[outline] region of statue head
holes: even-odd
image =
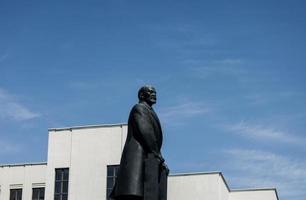
[[[139,102],[143,102],[143,101],[147,103],[150,107],[151,106],[156,103],[157,98],[156,97],[156,91],[154,87],[150,85],[146,85],[142,87],[141,87],[138,92],[138,94]]]

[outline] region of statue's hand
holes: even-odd
[[[166,170],[167,177],[169,175],[169,171],[170,171],[168,167],[165,163],[162,163],[162,167],[165,171]]]
[[[165,162],[164,158],[160,155],[162,154],[155,154],[155,157],[158,159],[161,164]]]

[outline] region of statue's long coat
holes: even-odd
[[[162,144],[162,132],[159,120],[153,109],[144,102],[142,102],[135,105],[132,109],[129,116],[128,125],[128,132],[126,142],[123,151],[118,174],[114,188],[111,197],[116,199],[116,197],[127,195],[143,196],[144,192],[144,182],[145,178],[144,165],[144,161],[147,157],[149,153],[152,153],[161,155],[160,151]]]

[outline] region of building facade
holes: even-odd
[[[48,152],[47,163],[38,163],[7,165],[0,165],[0,200],[89,200],[108,200],[108,195],[115,181],[116,175],[127,133],[127,124],[117,124],[115,125],[97,125],[77,127],[59,128],[49,129]],[[232,190],[229,188],[221,172],[205,172],[201,173],[171,174],[168,180],[168,200],[184,200],[188,199],[199,200],[205,199],[214,200],[278,200],[277,191],[273,188],[260,189]]]

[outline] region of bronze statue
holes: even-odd
[[[160,123],[158,117],[152,107],[152,105],[156,103],[156,91],[154,87],[146,85],[141,88],[138,93],[139,103],[133,107],[130,113],[128,121],[128,133],[121,159],[120,166],[116,182],[110,197],[116,200],[167,200],[167,178],[169,170],[165,163],[165,161],[161,154],[161,149],[163,137]]]

